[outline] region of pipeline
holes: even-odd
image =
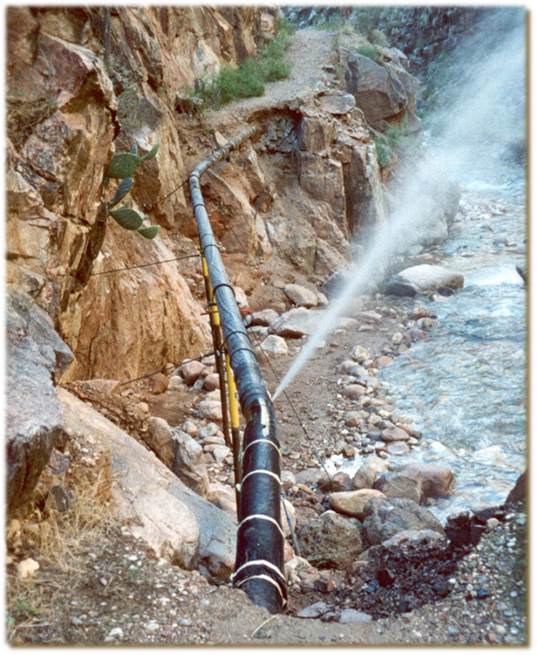
[[[244,590],[254,604],[262,606],[274,613],[281,611],[287,602],[286,581],[283,570],[284,535],[281,525],[280,494],[280,446],[276,434],[276,426],[272,402],[268,394],[255,353],[246,330],[213,233],[201,190],[200,177],[214,163],[227,157],[231,151],[256,133],[257,128],[250,125],[196,166],[189,177],[190,194],[198,230],[203,270],[206,275],[206,284],[215,349],[222,395],[224,424],[227,438],[231,439],[234,461],[236,491],[238,499],[238,526],[235,571],[232,577],[233,585]],[[240,439],[237,397],[245,422],[242,444]]]

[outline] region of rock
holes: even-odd
[[[174,375],[172,376],[171,376],[169,381],[168,388],[170,390],[181,390],[185,388],[185,384],[186,384],[182,377]]]
[[[31,577],[38,571],[40,567],[38,562],[31,558],[27,558],[17,563],[16,569],[18,579],[23,580]]]
[[[72,496],[66,488],[60,485],[53,485],[50,489],[45,505],[45,509],[49,512],[53,510],[61,512],[66,512],[72,504]]]
[[[418,463],[412,463],[405,466],[401,469],[401,473],[415,479],[421,483],[421,502],[430,497],[434,498],[445,497],[450,495],[454,480],[454,475],[452,469],[446,465],[442,465]]]
[[[386,445],[386,450],[388,454],[396,456],[400,456],[408,454],[410,452],[410,448],[407,442],[399,441],[391,442]]]
[[[235,520],[237,515],[236,495],[233,487],[219,483],[211,483],[208,490],[207,499],[222,510],[226,512]]]
[[[378,544],[389,539],[404,530],[414,530],[429,529],[443,534],[443,529],[441,524],[430,512],[409,499],[397,498],[385,501],[379,501],[375,499],[370,501],[363,510],[367,515],[363,523],[364,533],[368,543],[372,545]]]
[[[173,441],[173,432],[166,420],[160,417],[151,417],[148,421],[148,429],[144,436],[145,443],[156,453],[159,458],[168,468],[173,469],[175,457],[175,447]]]
[[[277,356],[282,355],[288,355],[288,346],[286,342],[282,337],[275,335],[269,335],[262,341],[260,345],[260,349],[269,354]]]
[[[349,475],[341,471],[336,473],[330,478],[325,474],[319,479],[318,486],[319,490],[326,492],[332,492],[349,491],[351,487],[351,481]]]
[[[515,485],[508,495],[504,504],[508,505],[523,501],[526,502],[527,494],[527,471],[524,471],[518,478]]]
[[[469,511],[464,511],[454,515],[449,516],[445,528],[445,534],[452,543],[457,546],[477,545],[486,529],[486,519],[481,520]]]
[[[169,385],[169,380],[168,376],[161,372],[155,374],[150,378],[151,388],[151,392],[156,395],[163,393],[168,389]]]
[[[417,503],[420,503],[422,495],[421,483],[418,479],[396,472],[385,472],[378,478],[374,484],[374,489],[381,491],[387,498],[406,498],[412,500]]]
[[[362,489],[360,490],[336,492],[329,495],[328,499],[331,509],[339,513],[355,517],[361,520],[364,520],[364,508],[371,498],[386,499],[385,494],[376,489]]]
[[[224,445],[215,445],[213,452],[213,456],[217,462],[222,462],[227,456],[231,454],[231,451],[229,447]]]
[[[295,485],[297,481],[295,476],[293,472],[288,470],[282,470],[280,476],[281,481],[284,489],[288,489]]]
[[[109,641],[119,640],[123,639],[124,635],[124,630],[120,627],[115,627],[114,629],[113,627],[105,638],[105,642],[111,642]]]
[[[318,568],[341,568],[351,563],[363,550],[360,524],[356,519],[343,517],[333,511],[327,511],[303,526],[298,531],[298,538],[302,554],[309,562]]]
[[[399,555],[413,555],[418,551],[431,554],[432,552],[445,549],[447,545],[447,541],[444,535],[437,531],[428,529],[422,529],[420,530],[405,530],[398,533],[389,539],[382,542],[382,546],[384,550],[391,551]]]
[[[415,106],[415,95],[419,85],[418,81],[402,69],[397,69],[391,66],[378,64],[370,58],[355,52],[347,56],[345,78],[347,91],[355,96],[358,107],[364,111],[367,122],[374,125],[400,114],[405,110],[413,110]]]
[[[295,556],[285,564],[285,568],[286,576],[291,583],[299,583],[304,591],[308,590],[310,591],[314,589],[320,579],[320,572],[316,569],[305,559],[301,557]]]
[[[204,378],[203,389],[209,391],[213,391],[219,388],[220,382],[219,375],[216,373],[211,373]]]
[[[369,351],[365,347],[358,345],[353,348],[352,355],[351,353],[352,358],[360,364],[367,360],[371,358]]]
[[[183,483],[201,496],[207,496],[209,483],[208,473],[203,458],[203,450],[199,443],[193,439],[190,435],[176,428],[173,431],[174,462],[173,460],[172,470]]]
[[[387,366],[392,363],[393,363],[393,358],[392,358],[388,356],[379,356],[375,361],[375,366],[378,368],[384,368],[382,367]]]
[[[289,338],[299,338],[303,336],[313,334],[316,328],[319,319],[314,313],[303,307],[299,307],[290,310],[281,315],[277,322],[272,325],[272,328],[277,335]]]
[[[251,316],[251,325],[256,326],[270,326],[278,320],[280,315],[275,310],[271,309],[266,309],[255,312],[253,312]]]
[[[180,366],[179,371],[180,374],[187,384],[190,386],[201,376],[205,368],[204,364],[198,361],[190,361]]]
[[[394,295],[412,295],[445,288],[450,289],[458,289],[464,287],[464,276],[460,273],[438,266],[427,264],[421,264],[403,270],[398,274],[390,279],[385,289],[386,293]]]
[[[197,406],[196,410],[199,416],[209,420],[213,420],[222,421],[222,409],[220,401],[216,400],[209,399],[205,399],[200,402]]]
[[[187,420],[183,422],[182,426],[181,426],[183,431],[191,436],[197,436],[197,435],[199,431],[198,427],[193,421]]]
[[[364,420],[362,417],[360,412],[356,411],[350,411],[346,412],[344,416],[345,424],[348,427],[360,427],[364,424]]]
[[[317,618],[325,614],[333,608],[324,601],[319,601],[315,603],[302,609],[297,612],[296,616],[300,618]]]
[[[6,301],[7,343],[6,413],[7,477],[7,494],[8,512],[29,500],[41,473],[48,461],[52,448],[60,436],[62,425],[62,415],[52,377],[53,371],[65,368],[72,360],[72,353],[54,330],[49,316],[26,295],[9,289]]]
[[[325,474],[321,469],[313,468],[309,468],[298,472],[295,474],[296,482],[302,484],[310,486],[315,486],[319,483],[321,479]]]
[[[284,286],[283,291],[292,302],[296,305],[308,308],[317,306],[318,302],[317,293],[297,284],[288,284]]]
[[[369,614],[350,608],[346,608],[341,611],[339,617],[339,622],[344,624],[351,623],[359,622],[364,623],[368,623],[372,621],[372,616]]]
[[[352,384],[348,385],[345,385],[342,390],[343,395],[352,400],[358,400],[366,395],[366,390],[362,385],[356,384]]]
[[[406,441],[411,437],[406,431],[399,427],[394,426],[389,428],[382,430],[381,435],[382,440],[386,442]]]
[[[349,93],[333,93],[321,97],[320,104],[322,110],[330,114],[337,116],[347,114],[356,107],[356,101],[354,96]]]
[[[141,539],[160,557],[165,558],[183,568],[192,569],[202,564],[215,578],[227,580],[234,567],[235,553],[236,525],[227,515],[187,487],[147,449],[87,404],[63,389],[58,389],[58,395],[64,414],[64,430],[79,441],[83,439],[97,439],[110,453],[113,508],[118,518],[123,522],[125,531],[135,537]]]
[[[351,483],[353,489],[359,489],[372,488],[377,477],[386,471],[388,466],[387,462],[374,455],[368,458],[356,472]]]

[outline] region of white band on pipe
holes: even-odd
[[[271,569],[281,577],[285,581],[285,577],[278,567],[272,563],[268,561],[263,559],[254,560],[247,562],[242,565],[232,574],[231,578],[234,579],[238,575],[240,571],[248,567],[258,565],[264,566]]]
[[[267,515],[261,514],[253,514],[246,517],[240,522],[238,526],[239,531],[243,524],[250,520],[255,519],[259,519],[268,521],[273,523],[278,529],[282,536],[282,537],[286,538],[281,527],[275,519]]]
[[[262,439],[257,439],[249,443],[244,449],[242,453],[243,458],[248,448],[253,445],[257,443],[261,443],[265,442],[270,444],[277,450],[278,454],[282,454],[280,449],[274,442],[269,439],[261,438]]]
[[[268,576],[264,574],[257,575],[251,576],[240,581],[235,585],[237,588],[242,586],[245,583],[251,580],[256,579],[263,579],[269,582],[276,587],[281,598],[284,606],[288,603],[287,602],[278,583],[274,580]]]
[[[257,469],[255,470],[250,472],[242,478],[241,482],[241,486],[243,485],[245,480],[250,476],[257,474],[263,474],[268,475],[276,479],[281,486],[281,481],[279,477],[274,473],[271,471],[261,469]]]

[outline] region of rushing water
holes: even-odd
[[[462,219],[452,227],[448,241],[441,248],[444,265],[465,273],[465,287],[445,300],[423,302],[438,318],[438,324],[429,334],[429,340],[419,342],[382,371],[379,377],[394,405],[395,412],[411,418],[424,437],[424,444],[406,456],[393,459],[402,463],[417,460],[448,464],[454,469],[456,480],[454,494],[449,498],[436,501],[429,508],[441,518],[462,509],[483,507],[502,503],[525,465],[526,449],[526,423],[525,406],[526,392],[525,311],[526,289],[514,266],[524,264],[525,236],[524,188],[521,182],[513,181],[505,185],[468,184],[462,198]],[[350,473],[359,467],[361,457],[343,467]],[[342,464],[339,458],[333,464]]]

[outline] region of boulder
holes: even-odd
[[[9,511],[28,501],[43,469],[47,464],[52,449],[61,433],[63,419],[52,377],[53,373],[66,367],[73,359],[72,353],[55,331],[48,315],[34,303],[30,296],[10,290],[6,299],[7,345],[6,413],[7,475],[7,502]]]
[[[408,295],[412,296],[421,293],[445,288],[450,289],[458,289],[464,287],[464,277],[461,273],[435,265],[425,264],[420,264],[403,270],[390,279],[385,289],[386,293],[394,295]]]
[[[329,495],[328,499],[331,509],[339,513],[355,517],[362,520],[365,518],[364,513],[364,508],[371,498],[386,499],[385,494],[376,489],[362,489],[360,490],[336,492]]]
[[[371,455],[360,467],[356,472],[351,483],[353,489],[359,489],[372,488],[375,482],[376,478],[387,470],[388,466],[387,462],[375,455]]]
[[[379,490],[388,498],[406,498],[412,500],[419,504],[422,497],[422,491],[421,482],[414,477],[407,476],[402,473],[392,472],[384,472],[376,481],[373,488]]]
[[[364,535],[368,543],[372,545],[378,544],[389,539],[404,530],[414,530],[429,529],[443,534],[443,529],[441,524],[432,513],[411,500],[402,498],[396,498],[385,501],[371,500],[364,509],[364,513],[367,515],[363,523]]]
[[[351,487],[351,481],[349,475],[343,471],[339,471],[329,478],[324,472],[318,483],[319,490],[326,493],[333,492],[350,491]]]
[[[278,320],[279,316],[278,312],[270,308],[251,313],[251,326],[270,326]]]
[[[297,284],[286,284],[283,290],[286,295],[295,305],[310,308],[318,305],[318,298],[317,293]]]
[[[504,504],[508,505],[523,501],[526,502],[527,494],[527,470],[521,474],[517,480],[515,485],[508,495]]]
[[[404,466],[401,470],[401,474],[412,478],[419,482],[421,487],[421,502],[430,497],[435,498],[449,496],[454,482],[454,475],[452,469],[446,465],[420,463],[416,462]]]
[[[173,431],[173,438],[172,443],[175,453],[174,460],[171,467],[173,471],[182,482],[201,496],[206,497],[208,492],[209,478],[205,463],[203,457],[203,450],[201,446],[193,437],[179,429],[175,428]]]
[[[384,66],[367,57],[358,53],[354,53],[347,58],[347,68],[345,72],[346,90],[353,95],[359,108],[363,110],[368,124],[378,124],[387,119],[396,117],[404,110],[414,111],[415,105],[415,97],[419,82],[409,74],[390,66]]]
[[[363,545],[360,526],[360,522],[353,518],[346,518],[333,511],[329,510],[300,528],[297,535],[302,554],[311,564],[318,568],[342,568],[352,563],[363,550]]]
[[[286,342],[282,337],[275,335],[269,335],[260,343],[259,348],[266,353],[277,356],[282,355],[288,355],[288,346]]]
[[[358,345],[354,347],[351,355],[354,360],[360,364],[367,360],[371,358],[369,351],[365,347]]]
[[[318,318],[315,313],[303,307],[299,307],[290,310],[281,315],[278,321],[272,325],[273,331],[280,336],[290,338],[299,338],[303,336],[313,334],[318,324]]]
[[[356,106],[356,102],[355,98],[352,94],[339,92],[340,93],[332,93],[321,97],[320,104],[322,110],[330,114],[338,116],[346,114],[353,110]]]
[[[234,568],[236,525],[229,516],[188,488],[152,453],[86,403],[78,399],[64,389],[58,389],[58,395],[64,414],[64,430],[71,438],[79,442],[89,439],[97,439],[103,447],[110,452],[113,508],[117,516],[124,524],[124,531],[146,542],[158,557],[163,557],[185,569],[192,569],[202,565],[212,576],[226,581]]]

